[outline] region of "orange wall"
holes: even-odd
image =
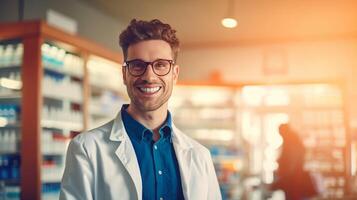
[[[272,82],[312,81],[336,79],[341,79],[346,81],[348,92],[348,109],[351,115],[351,125],[357,129],[357,105],[352,102],[357,102],[357,38],[344,38],[346,39],[312,40],[266,44],[246,44],[239,46],[208,46],[200,48],[189,48],[183,49],[179,58],[179,63],[181,67],[180,78],[181,81],[194,80],[204,80],[208,79],[215,73],[219,72],[221,78],[226,82],[246,83],[259,82]]]

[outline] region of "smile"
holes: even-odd
[[[151,88],[145,87],[138,87],[139,90],[144,93],[151,94],[158,92],[161,88],[162,87],[149,87]]]

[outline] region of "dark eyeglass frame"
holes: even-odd
[[[142,76],[146,72],[148,65],[151,65],[153,72],[158,76],[164,76],[170,73],[172,66],[175,62],[173,60],[165,59],[158,59],[151,62],[147,62],[140,59],[135,59],[127,61],[126,60],[123,64],[123,67],[127,67],[128,70],[131,76],[137,77]],[[170,64],[169,69],[167,73],[162,75],[156,73],[158,72],[155,71],[154,64],[160,61],[166,61]],[[146,64],[145,68],[141,74],[132,74],[132,73],[129,66],[131,65],[129,64],[135,61],[139,61]]]

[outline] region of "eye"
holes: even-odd
[[[138,71],[142,70],[146,68],[146,63],[142,61],[136,60],[134,61],[133,61],[129,63],[129,67],[133,70]]]
[[[165,60],[159,60],[154,63],[154,67],[160,69],[161,68],[165,68],[169,66],[169,62]]]

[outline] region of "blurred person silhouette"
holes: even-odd
[[[281,124],[279,127],[279,132],[283,140],[283,143],[281,149],[281,154],[277,162],[278,162],[279,166],[276,172],[276,179],[271,186],[271,189],[276,190],[280,189],[284,191],[285,195],[285,199],[290,200],[305,200],[317,195],[317,190],[311,175],[308,171],[304,170],[304,162],[305,148],[301,140],[296,132],[287,124]]]

